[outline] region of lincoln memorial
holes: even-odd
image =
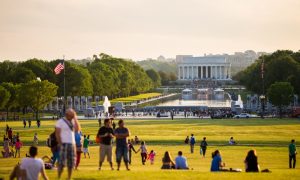
[[[223,80],[231,80],[231,64],[227,62],[226,63],[226,58],[222,56],[206,56],[202,57],[184,56],[180,56],[180,57],[181,58],[177,59],[178,67],[178,80],[202,80],[206,79]]]

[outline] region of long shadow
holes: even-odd
[[[170,124],[175,124],[173,125],[180,124],[186,124],[204,126],[212,126],[216,125],[221,126],[263,126],[284,125],[300,125],[300,119],[180,119],[172,120],[160,119],[154,120],[132,120],[128,121],[127,125],[149,125]]]

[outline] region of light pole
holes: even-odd
[[[41,79],[42,78],[38,77],[36,79],[38,83],[38,89],[37,94],[38,92],[37,101],[37,111],[36,118],[38,123],[39,119],[39,107],[40,103],[39,105],[40,101],[40,91],[41,85],[40,87],[41,83],[40,85],[41,81]]]
[[[262,112],[261,113],[261,118],[264,119],[265,103],[265,95],[262,94],[260,97],[261,103]]]

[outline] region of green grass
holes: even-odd
[[[74,179],[110,179],[114,178],[119,179],[221,179],[300,179],[299,165],[296,170],[288,170],[288,155],[287,146],[292,138],[300,140],[300,120],[294,119],[267,119],[263,120],[259,119],[244,119],[212,120],[192,119],[188,120],[184,119],[176,120],[162,119],[160,120],[126,120],[126,125],[130,129],[132,136],[137,135],[145,141],[149,150],[154,149],[157,153],[155,165],[146,164],[145,166],[141,165],[139,154],[134,154],[133,159],[133,164],[130,172],[126,172],[123,165],[121,172],[110,172],[108,165],[105,161],[102,172],[97,171],[99,157],[98,153],[99,149],[97,145],[90,146],[91,159],[82,159],[79,170],[74,173]],[[222,156],[227,167],[238,168],[244,169],[243,161],[248,150],[253,148],[257,150],[260,165],[262,169],[269,168],[273,173],[259,173],[255,174],[251,173],[209,173],[211,159],[210,154],[213,150],[217,149],[221,150]],[[46,138],[54,129],[55,121],[42,121],[42,125],[40,129],[35,126],[31,129],[24,129],[21,122],[8,122],[16,131],[20,133],[21,139],[27,146],[21,149],[21,153],[23,158],[33,138],[33,134],[37,131],[40,141],[39,156],[47,155],[51,155],[50,150],[45,145]],[[186,171],[160,171],[162,154],[167,150],[170,151],[174,159],[178,150],[182,150],[184,154],[188,159],[189,166],[194,170]],[[204,136],[206,136],[209,144],[207,158],[201,158],[199,154],[199,147],[197,144],[194,155],[189,153],[189,147],[183,144],[185,137],[193,132],[198,142]],[[15,158],[4,159],[0,158],[0,175],[7,178],[12,168],[21,159]],[[97,125],[97,120],[81,120],[83,133],[90,134],[93,141],[98,129]],[[240,145],[237,146],[228,146],[227,143],[230,136],[234,136]],[[56,171],[52,170],[46,170],[50,179],[56,179]],[[1,130],[0,135],[2,138],[4,131],[5,123],[0,123]]]
[[[113,99],[111,101],[112,103],[121,102],[127,103],[136,101],[143,100],[150,98],[156,97],[161,95],[161,93],[143,93],[145,94],[141,94],[133,96],[126,97]]]

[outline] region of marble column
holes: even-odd
[[[203,66],[200,66],[201,71],[200,76],[201,74],[201,79],[203,79]]]
[[[194,78],[194,66],[192,66],[192,76],[191,76],[193,80]]]

